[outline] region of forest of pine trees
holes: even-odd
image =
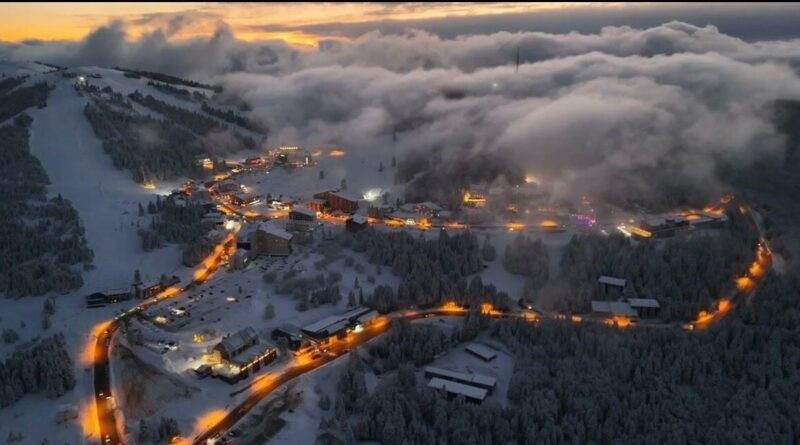
[[[4,95],[18,86],[25,82],[28,76],[18,76],[14,77],[6,77],[0,78],[0,96]]]
[[[592,323],[577,324],[546,321],[536,324],[518,320],[483,320],[490,336],[505,343],[516,359],[507,394],[508,406],[503,406],[491,398],[478,406],[459,399],[448,400],[416,378],[420,365],[426,362],[413,357],[424,347],[424,342],[410,340],[420,335],[390,333],[374,350],[393,358],[391,372],[382,375],[377,387],[369,393],[365,384],[366,365],[352,356],[338,383],[332,418],[324,418],[320,427],[336,431],[347,440],[373,440],[384,444],[573,443],[796,443],[800,438],[800,365],[800,298],[796,282],[770,273],[756,292],[751,303],[739,308],[708,331],[690,332],[668,329],[622,330]]]
[[[406,232],[382,232],[371,228],[352,235],[344,233],[339,239],[341,245],[365,254],[370,263],[391,268],[392,273],[402,279],[397,290],[385,285],[379,285],[364,303],[368,306],[384,313],[403,307],[437,305],[446,301],[453,301],[467,305],[478,305],[489,300],[499,308],[509,308],[510,297],[503,292],[498,292],[493,285],[483,285],[479,277],[475,277],[469,283],[467,277],[482,270],[482,251],[476,236],[468,231],[452,235],[442,230],[436,239],[417,238]]]
[[[0,127],[0,181],[5,191],[0,197],[0,249],[3,253],[0,257],[0,292],[9,297],[19,297],[31,295],[41,295],[51,291],[64,292],[78,288],[83,285],[79,264],[89,267],[94,254],[87,246],[79,216],[69,202],[60,196],[48,200],[46,193],[49,179],[39,160],[30,154],[29,141],[29,127],[32,120],[26,113],[15,117],[12,124]]]
[[[291,295],[297,302],[297,309],[303,311],[326,304],[336,304],[340,302],[342,297],[339,287],[337,283],[341,280],[341,274],[334,272],[329,273],[327,279],[325,274],[321,273],[311,276],[306,274],[302,274],[293,269],[283,275],[280,280],[275,286],[276,293],[283,295]],[[275,281],[275,275],[264,275],[265,282],[271,282]]]
[[[144,96],[137,91],[128,95],[130,99],[161,114],[164,120],[133,112],[126,100],[121,100],[118,93],[110,91],[107,100],[97,96],[84,108],[84,114],[116,168],[130,170],[135,181],[141,183],[151,180],[165,180],[178,176],[199,177],[207,173],[195,162],[198,157],[217,152],[232,152],[255,147],[255,141],[227,128],[208,116],[171,105],[149,96]]]
[[[33,393],[40,393],[51,399],[59,397],[75,386],[74,364],[72,359],[67,351],[64,337],[61,333],[40,340],[31,347],[16,350],[0,362],[0,408],[12,405],[26,394]]]
[[[205,115],[172,105],[156,99],[150,95],[144,96],[137,91],[127,96],[132,100],[163,115],[171,123],[179,125],[189,130],[198,135],[204,136],[214,133],[228,132],[231,139],[231,146],[228,151],[232,152],[247,149],[251,149],[255,148],[255,141],[250,137],[244,136],[237,132],[229,130],[226,125],[222,125],[215,120]]]
[[[503,261],[504,268],[510,273],[526,276],[524,293],[526,298],[531,297],[534,292],[546,284],[549,278],[549,257],[546,249],[540,239],[533,240],[520,232],[512,242],[507,247],[504,254]]]
[[[596,280],[601,274],[625,278],[628,282],[624,294],[629,297],[656,298],[661,304],[661,318],[668,321],[692,320],[701,309],[708,309],[717,298],[732,293],[734,286],[734,277],[741,275],[752,262],[757,241],[756,235],[738,211],[729,213],[731,220],[728,227],[712,234],[695,233],[689,236],[679,236],[660,243],[640,243],[636,245],[620,235],[605,236],[594,234],[576,236],[568,244],[562,260],[559,276],[541,290],[548,301],[555,301],[555,309],[563,311],[584,312],[589,311],[591,300],[596,297]]]
[[[116,67],[114,69],[124,72],[126,77],[133,77],[135,78],[144,77],[168,84],[179,85],[209,90],[218,93],[222,92],[223,88],[220,86],[214,86],[187,79],[161,73],[139,70],[128,69]]]
[[[0,86],[0,91],[6,90],[6,93],[0,93],[0,123],[18,114],[31,107],[35,106],[42,108],[46,106],[46,101],[50,91],[53,87],[45,82],[41,82],[31,86],[24,86],[16,87],[21,83],[7,78]]]
[[[206,238],[207,234],[217,226],[212,222],[201,221],[206,211],[203,205],[189,201],[177,201],[171,195],[163,199],[157,195],[156,200],[148,203],[146,213],[144,207],[140,205],[139,214],[150,216],[150,222],[147,228],[140,228],[138,232],[142,242],[142,247],[146,251],[161,247],[167,243],[178,243],[183,245],[182,261],[187,267],[192,267],[200,263],[214,248],[216,244],[213,240]]]
[[[201,106],[202,111],[210,115],[236,125],[244,129],[267,135],[267,131],[258,124],[231,110],[224,110],[215,108],[210,106],[204,102]]]
[[[169,84],[160,82],[148,81],[147,85],[152,87],[159,91],[173,96],[185,100],[190,100],[192,96],[190,91],[185,89],[176,87]]]
[[[171,178],[178,175],[195,177],[204,172],[196,162],[197,157],[207,152],[206,148],[198,137],[190,132],[168,121],[163,121],[142,115],[134,114],[112,108],[100,101],[86,104],[84,114],[102,143],[103,149],[109,156],[117,169],[128,169],[132,173],[134,181],[141,183],[154,179],[158,180]]]
[[[137,438],[139,444],[167,444],[172,443],[172,439],[176,436],[180,436],[180,430],[177,421],[170,417],[160,417],[149,422],[142,419],[139,423],[139,428]]]

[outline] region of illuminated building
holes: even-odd
[[[87,296],[86,297],[86,303],[88,308],[102,307],[108,304],[111,304],[130,299],[134,293],[133,289],[125,288],[121,288],[105,292],[96,292]]]
[[[640,223],[639,227],[637,227],[631,230],[632,234],[640,238],[651,238],[649,237],[660,238],[670,237],[680,232],[690,229],[689,220],[682,216],[674,215],[670,216],[656,217],[650,218]]]
[[[304,232],[312,231],[315,227],[316,223],[316,211],[300,206],[294,206],[290,211],[286,227],[287,231]]]
[[[233,182],[223,182],[216,186],[216,192],[221,195],[227,195],[239,193],[243,190],[240,185]]]
[[[323,199],[312,199],[304,204],[307,208],[314,211],[315,212],[321,212],[325,211],[325,206],[327,201]]]
[[[462,204],[467,207],[484,207],[487,201],[486,199],[487,193],[485,187],[478,186],[473,184],[468,189],[463,191],[463,199]]]
[[[341,191],[326,191],[315,194],[313,197],[325,201],[325,207],[330,212],[340,211],[346,213],[354,213],[359,207],[359,203],[358,205],[359,198],[351,196]]]
[[[219,355],[221,365],[216,368],[218,376],[229,383],[235,383],[273,361],[277,358],[277,349],[268,344],[258,348],[259,339],[253,327],[248,327],[236,333],[225,337],[222,341],[213,348],[214,353]]]
[[[713,212],[709,210],[697,211],[690,210],[650,217],[639,223],[638,227],[634,227],[630,228],[631,235],[639,239],[660,238],[666,238],[689,230],[718,227],[723,223],[729,219],[723,212]]]
[[[592,312],[597,316],[612,318],[615,317],[621,317],[634,318],[638,316],[637,312],[631,307],[629,303],[620,301],[595,301],[597,300],[591,302]]]
[[[325,343],[332,337],[344,335],[348,329],[352,329],[359,325],[363,327],[371,324],[380,315],[374,310],[363,307],[359,307],[343,314],[330,316],[306,326],[301,329],[302,334],[314,342],[321,343]]]

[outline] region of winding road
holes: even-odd
[[[115,415],[115,408],[111,391],[110,348],[111,338],[125,320],[150,307],[166,299],[171,298],[189,290],[202,283],[212,276],[219,266],[223,254],[231,251],[236,246],[236,238],[230,234],[224,241],[203,263],[203,267],[197,277],[185,287],[181,289],[170,288],[156,296],[134,307],[110,321],[98,332],[93,352],[94,384],[94,395],[100,436],[102,445],[115,445],[123,443],[117,430]]]
[[[266,375],[252,385],[249,395],[213,426],[192,439],[194,445],[206,444],[208,440],[222,435],[254,408],[262,400],[282,385],[301,375],[318,368],[344,355],[351,350],[387,332],[394,317],[412,320],[435,316],[465,316],[469,310],[452,305],[433,309],[417,311],[404,311],[381,317],[361,332],[349,334],[345,339],[333,341],[325,353],[315,358],[309,353],[298,356],[294,365],[278,375]],[[195,274],[195,280],[182,289],[172,288],[118,316],[107,324],[98,334],[94,349],[94,393],[101,443],[112,445],[122,444],[115,419],[115,409],[111,392],[109,355],[111,339],[123,321],[151,306],[187,291],[209,279],[218,268],[224,253],[229,253],[236,247],[235,235],[230,235],[203,263],[203,268]],[[737,292],[715,311],[689,324],[694,328],[703,328],[721,319],[744,296],[753,292],[751,288]],[[756,262],[764,260],[764,266],[771,266],[771,253],[764,237],[762,228],[748,207],[744,205],[742,212],[750,216],[760,238]],[[497,311],[490,308],[482,308],[483,313],[496,318],[529,318],[531,313]],[[221,204],[226,210],[248,219],[245,215],[230,206]],[[571,318],[555,314],[546,317],[562,320]],[[664,325],[651,325],[656,328]],[[755,282],[760,276],[752,278]],[[536,315],[536,320],[543,315]]]

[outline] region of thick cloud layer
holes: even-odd
[[[675,22],[644,30],[625,27],[605,28],[598,34],[502,33],[466,36],[448,40],[416,30],[400,35],[366,34],[351,42],[324,41],[316,51],[302,51],[274,42],[248,44],[237,40],[223,27],[212,38],[172,44],[161,31],[132,43],[125,40],[124,27],[118,23],[102,28],[81,43],[24,45],[4,49],[12,57],[44,60],[68,65],[81,64],[121,65],[223,82],[229,94],[236,94],[253,105],[253,114],[272,130],[270,143],[298,143],[314,147],[331,143],[350,149],[354,154],[379,151],[387,156],[441,149],[444,161],[489,153],[544,177],[561,196],[587,193],[644,198],[668,190],[679,193],[689,190],[715,191],[715,167],[721,162],[745,166],[760,156],[781,155],[784,143],[772,124],[771,107],[776,99],[800,99],[800,79],[791,65],[800,59],[800,41],[746,42],[721,33],[715,28]]]

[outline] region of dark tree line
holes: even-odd
[[[496,153],[471,155],[463,153],[459,153],[448,159],[443,159],[439,151],[425,151],[411,154],[397,163],[397,181],[406,182],[404,198],[406,202],[431,201],[441,203],[445,208],[456,209],[460,207],[462,200],[461,190],[473,183],[490,183],[503,175],[512,185],[524,183],[524,173],[521,168]]]
[[[753,205],[765,217],[764,228],[771,247],[787,260],[786,267],[796,275],[800,274],[800,261],[796,260],[800,252],[800,201],[796,197],[800,192],[800,177],[797,173],[800,169],[800,100],[778,100],[772,108],[773,122],[785,138],[785,151],[779,151],[772,155],[763,154],[755,159],[750,167],[742,167],[739,163],[723,164],[719,167],[721,177],[735,186],[737,195]]]
[[[465,320],[461,329],[450,336],[435,326],[410,324],[405,318],[395,321],[389,334],[380,342],[370,347],[372,368],[383,377],[371,395],[365,385],[365,366],[355,356],[351,357],[338,382],[333,417],[322,420],[321,427],[334,429],[345,433],[348,442],[359,440],[375,441],[385,444],[437,444],[512,443],[512,430],[504,410],[492,400],[480,406],[468,403],[459,398],[449,402],[444,394],[424,386],[425,382],[417,379],[416,368],[431,362],[436,355],[446,352],[454,343],[474,337],[478,330],[486,327],[488,320],[473,311]],[[386,370],[395,372],[383,374]]]
[[[41,295],[51,291],[66,292],[80,287],[83,283],[80,272],[75,266],[82,262],[87,267],[93,259],[93,252],[88,248],[79,216],[70,203],[59,195],[51,200],[45,195],[49,179],[39,160],[30,154],[29,139],[29,127],[32,120],[26,113],[15,117],[13,125],[0,126],[0,183],[5,191],[0,197],[0,292],[10,297]]]
[[[0,79],[0,96],[4,95],[18,86],[25,82],[28,76],[26,74],[25,76],[7,77]]]
[[[124,110],[132,110],[133,108],[130,102],[121,93],[113,91],[113,89],[109,86],[102,87],[102,89],[91,83],[87,83],[82,87],[75,86],[76,90],[82,89],[107,103],[118,107]]]
[[[248,130],[264,134],[268,133],[262,126],[249,120],[243,116],[231,110],[223,110],[212,107],[205,103],[204,102],[201,106],[202,111],[210,115]]]
[[[192,96],[190,91],[185,89],[176,87],[169,84],[160,82],[148,81],[147,85],[151,86],[157,90],[175,97],[186,100],[190,100]]]
[[[206,136],[212,133],[224,133],[228,131],[233,144],[229,151],[237,151],[247,149],[252,149],[256,147],[255,141],[250,137],[244,136],[237,132],[228,130],[228,127],[205,115],[175,106],[156,99],[150,95],[144,96],[137,91],[127,96],[132,100],[163,115],[166,119],[175,124],[185,127],[197,135]]]
[[[44,81],[31,86],[16,88],[5,94],[0,95],[0,123],[22,112],[28,108],[35,106],[42,108],[46,107],[46,100],[52,87]]]
[[[450,349],[451,345],[451,338],[440,328],[429,325],[412,324],[407,320],[402,318],[393,321],[392,328],[385,338],[369,347],[369,353],[373,360],[373,368],[379,373],[393,370],[404,363],[413,363],[416,367],[433,361],[434,357]]]
[[[592,324],[543,323],[539,326],[523,322],[504,321],[494,325],[490,332],[516,352],[515,370],[507,394],[515,409],[507,414],[513,426],[516,442],[528,442],[541,437],[545,442],[612,443],[796,443],[800,438],[800,411],[794,409],[800,402],[800,311],[797,287],[771,274],[757,291],[750,304],[740,306],[717,326],[706,332],[687,333],[673,330],[643,329],[623,331]]]
[[[102,143],[103,149],[110,157],[114,166],[119,169],[128,169],[133,175],[134,181],[141,183],[154,179],[167,179],[180,175],[195,177],[203,174],[202,168],[197,165],[196,159],[207,152],[207,148],[197,136],[179,126],[167,121],[163,121],[146,116],[129,113],[114,109],[100,101],[96,101],[85,106],[84,114]]]
[[[17,350],[0,363],[0,408],[12,405],[26,394],[33,393],[41,393],[52,400],[59,397],[74,387],[76,383],[73,361],[66,349],[66,344],[63,335],[59,334],[40,340],[31,348]]]
[[[170,417],[161,417],[158,419],[153,419],[150,423],[143,419],[139,421],[138,442],[142,444],[150,443],[155,444],[169,444],[175,436],[180,436],[180,430],[177,421]]]
[[[446,301],[454,301],[466,305],[479,304],[487,300],[495,302],[498,307],[508,307],[508,295],[495,289],[493,285],[481,286],[480,291],[468,292],[467,277],[482,270],[481,250],[476,236],[468,231],[452,235],[442,230],[436,239],[416,238],[406,232],[383,232],[370,228],[352,236],[345,234],[340,239],[342,245],[364,253],[370,263],[383,267],[390,267],[393,274],[400,277],[401,281],[396,291],[387,286],[378,286],[365,304],[384,313],[403,307],[436,305]]]
[[[549,257],[546,249],[540,239],[532,240],[520,232],[514,240],[507,246],[504,254],[503,263],[505,269],[510,273],[526,276],[525,287],[525,296],[530,297],[537,290],[546,284],[549,278]]]
[[[327,277],[321,273],[311,276],[301,275],[297,270],[291,270],[283,275],[280,281],[275,285],[275,289],[278,294],[285,295],[291,295],[297,302],[297,309],[303,311],[326,304],[331,304],[336,305],[341,301],[342,297],[339,287],[337,283],[341,280],[341,275],[337,272],[331,272]],[[274,282],[276,277],[272,274],[266,274],[264,278],[266,282]]]
[[[176,201],[171,195],[163,199],[158,195],[155,201],[149,201],[146,214],[151,215],[148,228],[139,228],[139,232],[143,249],[147,251],[164,246],[167,243],[176,243],[183,244],[182,261],[185,265],[192,267],[200,263],[213,250],[216,245],[214,241],[205,236],[216,227],[214,223],[201,221],[206,212],[204,205],[188,201]],[[140,217],[145,215],[145,209],[140,203],[139,210]]]
[[[138,70],[127,69],[116,67],[114,69],[124,72],[126,77],[133,77],[135,78],[144,77],[169,84],[179,85],[210,90],[218,93],[223,91],[223,87],[218,85],[214,86],[205,84],[188,79],[186,79],[161,73]]]

